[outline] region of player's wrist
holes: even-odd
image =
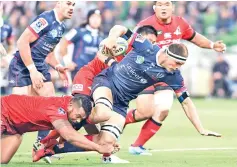
[[[58,68],[63,67],[62,64],[58,63],[60,64],[56,64],[58,65],[54,66],[54,69],[58,71]]]
[[[215,43],[211,41],[209,47],[211,48],[209,49],[214,49],[214,47]]]
[[[37,69],[34,63],[31,64],[26,66],[29,71],[30,72],[37,71]]]
[[[109,63],[115,60],[111,57],[110,57],[106,58],[107,59],[103,62],[107,65],[109,65]]]

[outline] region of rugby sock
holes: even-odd
[[[157,122],[151,118],[150,119],[146,121],[146,122],[143,126],[137,139],[134,144],[131,145],[135,147],[142,146],[157,132],[160,128],[162,124]]]
[[[135,113],[136,109],[134,109],[130,110],[127,114],[125,124],[126,125],[132,123],[137,122],[135,119]]]
[[[38,131],[38,139],[41,140],[43,139],[48,135],[49,131],[50,130],[47,130],[43,131]]]

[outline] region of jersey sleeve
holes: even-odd
[[[173,75],[171,75],[167,77],[167,81],[164,82],[167,83],[175,92],[176,93],[181,93],[187,91],[187,88],[185,87],[183,78],[180,72],[181,71],[175,71],[175,74]]]
[[[45,13],[42,14],[37,17],[36,18],[28,27],[33,34],[38,37],[42,36],[44,34],[48,31],[49,31],[49,28],[51,23],[47,16],[47,14],[43,14]]]
[[[70,30],[65,36],[65,39],[70,43],[75,43],[79,40],[80,40],[81,35],[81,31],[78,29],[74,29]]]
[[[55,121],[56,120],[61,119],[68,120],[66,111],[64,109],[60,107],[53,106],[51,107],[46,111],[45,111],[47,114],[47,116],[49,120],[51,123]]]
[[[128,44],[132,46],[133,49],[134,47],[134,51],[140,52],[148,49],[152,47],[152,44],[146,39],[141,35],[136,33],[132,36],[131,42]]]
[[[193,39],[196,33],[193,28],[192,28],[190,24],[188,24],[188,22],[182,17],[181,17],[180,23],[182,26],[182,30],[183,28],[182,33],[183,31],[182,38],[182,39],[186,40],[190,40],[189,41]]]

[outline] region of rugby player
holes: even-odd
[[[21,143],[22,139],[22,134],[29,132],[41,130],[47,130],[56,129],[59,134],[66,140],[76,146],[83,148],[87,150],[92,150],[96,151],[100,153],[111,153],[114,149],[113,147],[104,145],[104,146],[96,144],[92,142],[82,135],[75,131],[72,127],[70,123],[76,122],[80,122],[82,119],[86,119],[89,115],[91,111],[92,105],[90,99],[84,96],[80,96],[48,97],[43,97],[20,95],[15,95],[14,94],[10,95],[1,97],[1,164],[9,162],[19,147]],[[32,159],[35,161],[38,159]]]
[[[143,146],[160,128],[163,122],[168,115],[169,111],[171,108],[173,101],[173,89],[163,82],[153,85],[141,92],[136,100],[136,109],[129,110],[126,120],[126,124],[132,123],[148,119],[144,124],[137,139],[129,148],[129,152],[132,154],[139,155],[141,154],[146,155],[150,155]],[[145,25],[152,25],[156,29],[158,34],[156,42],[160,47],[164,47],[169,45],[173,43],[180,43],[181,39],[192,42],[194,44],[202,48],[212,49],[218,52],[222,52],[226,50],[226,45],[221,41],[213,42],[197,32],[193,29],[183,17],[172,15],[173,9],[174,11],[174,6],[171,1],[167,0],[162,1],[157,1],[153,7],[155,14],[141,21],[137,26],[138,27]],[[156,97],[154,100],[154,92],[156,92]]]

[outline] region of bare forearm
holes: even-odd
[[[197,130],[198,132],[202,132],[203,131],[203,127],[199,118],[199,116],[196,110],[196,108],[190,98],[187,98],[182,104],[183,110],[184,108],[185,113],[194,126]]]
[[[27,42],[22,41],[19,39],[18,43],[17,41],[17,46],[19,50],[20,54],[21,57],[23,62],[25,65],[26,66],[30,65],[34,63],[31,55],[31,52],[29,43]]]
[[[193,38],[191,42],[198,46],[202,48],[212,49],[214,47],[212,46],[211,46],[213,42],[208,39],[204,36],[198,33],[197,32],[194,38]]]
[[[113,37],[117,38],[123,35],[127,32],[128,29],[125,27],[120,25],[116,25],[113,27],[112,28],[109,33],[109,37]]]
[[[60,64],[58,60],[56,58],[54,52],[52,52],[47,55],[49,56],[47,56],[45,61],[52,67],[55,68],[56,65]]]

